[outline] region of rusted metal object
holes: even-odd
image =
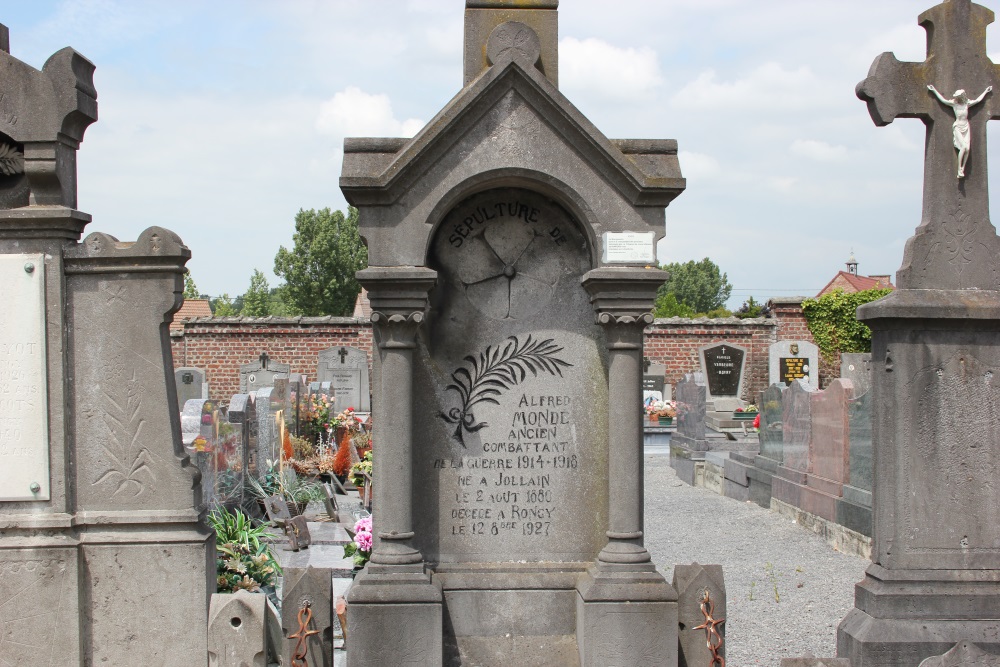
[[[725,667],[725,659],[719,653],[723,643],[723,638],[717,628],[725,622],[725,619],[717,619],[713,618],[714,610],[714,603],[711,601],[708,589],[705,589],[700,606],[701,611],[705,618],[705,623],[694,628],[695,630],[702,629],[706,630],[706,635],[707,645],[712,654],[712,658],[709,667]]]
[[[291,667],[308,667],[305,659],[308,654],[308,637],[319,634],[319,630],[309,630],[308,628],[312,620],[311,602],[304,602],[298,613],[297,618],[299,627],[296,633],[289,635],[289,639],[297,639],[296,644],[294,649],[291,663]]]

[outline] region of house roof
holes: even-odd
[[[817,297],[822,296],[833,291],[839,287],[843,289],[845,283],[853,289],[844,291],[858,292],[873,289],[894,289],[894,286],[888,278],[884,276],[860,276],[841,270],[834,277],[817,295]]]
[[[176,312],[170,325],[170,331],[179,331],[183,330],[183,320],[201,317],[212,317],[212,311],[208,300],[204,299],[185,299],[182,304],[180,309]]]
[[[358,295],[354,306],[353,317],[367,320],[370,319],[372,312],[372,308],[368,296],[367,290],[363,287]]]

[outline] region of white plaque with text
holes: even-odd
[[[602,237],[603,245],[602,263],[652,263],[656,261],[653,232],[605,232]]]
[[[50,496],[49,474],[44,272],[44,256],[40,254],[0,254],[0,283],[4,290],[4,315],[0,319],[0,501],[48,500]]]

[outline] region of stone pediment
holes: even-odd
[[[653,231],[656,240],[663,236],[663,208],[686,188],[681,174],[675,140],[608,140],[537,68],[524,66],[522,60],[502,59],[465,87],[414,139],[346,139],[341,187],[350,204],[361,207],[360,229],[370,248],[383,248],[370,257],[371,265],[423,265],[430,232],[456,203],[475,193],[492,187],[511,186],[529,187],[557,200],[581,222],[595,248],[602,232]],[[395,243],[378,243],[381,234],[393,233]]]

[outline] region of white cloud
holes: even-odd
[[[322,133],[338,137],[386,137],[413,136],[425,123],[418,119],[397,120],[393,113],[389,96],[382,94],[369,94],[354,86],[350,86],[321,104],[315,128]]]
[[[707,179],[719,174],[721,170],[719,163],[715,158],[709,155],[694,152],[680,151],[678,156],[684,177],[688,179]]]
[[[822,104],[820,82],[808,67],[801,66],[793,70],[773,62],[768,62],[755,69],[743,78],[730,81],[718,81],[716,72],[711,69],[701,72],[694,80],[683,87],[670,99],[674,107],[707,111],[714,110],[729,114],[734,111],[771,109],[785,111],[805,108]]]
[[[790,149],[793,154],[820,162],[831,162],[844,160],[847,156],[848,151],[846,147],[839,145],[831,145],[823,141],[807,139],[808,140],[795,140],[791,145]]]
[[[650,96],[662,82],[657,53],[649,47],[631,48],[620,48],[596,38],[577,39],[572,37],[567,37],[560,40],[559,48],[560,86],[568,89],[598,94],[604,97],[625,100]]]

